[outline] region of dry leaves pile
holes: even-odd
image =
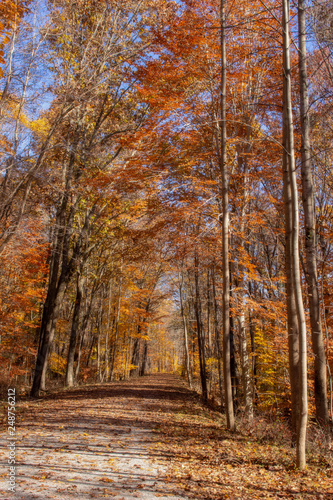
[[[169,481],[178,481],[178,488],[191,498],[212,500],[223,499],[240,499],[244,500],[273,498],[326,499],[333,498],[333,476],[332,461],[319,453],[312,452],[309,457],[308,469],[302,472],[295,469],[295,450],[284,443],[279,445],[278,435],[276,440],[262,436],[251,437],[245,430],[240,429],[234,434],[225,431],[225,420],[222,415],[203,406],[196,395],[185,390],[183,385],[182,398],[165,403],[169,408],[169,413],[159,414],[160,424],[158,428],[160,435],[156,448],[170,454]],[[179,380],[173,379],[175,389],[181,390]]]
[[[0,487],[4,499],[52,499],[126,498],[178,500],[188,498],[214,500],[231,498],[244,500],[276,498],[294,499],[333,499],[333,473],[330,461],[318,453],[310,454],[308,471],[300,472],[293,468],[295,450],[277,440],[239,430],[235,435],[225,431],[224,416],[203,406],[198,396],[186,388],[186,384],[178,377],[170,375],[155,375],[113,384],[100,384],[51,393],[38,400],[22,400],[18,403],[17,428],[17,496],[6,493],[4,485]],[[6,464],[6,448],[0,451],[1,464]],[[1,476],[5,486],[6,475],[5,471]]]

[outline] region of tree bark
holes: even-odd
[[[109,381],[110,375],[109,343],[109,339],[110,335],[109,336],[110,326],[111,309],[112,299],[112,277],[109,282],[108,293],[108,304],[107,319],[106,326],[105,341],[104,364],[104,376],[105,381]]]
[[[205,354],[205,342],[202,322],[201,313],[201,305],[199,285],[199,260],[196,252],[195,255],[195,274],[194,272],[195,280],[195,300],[194,304],[195,308],[195,313],[197,328],[198,344],[199,354],[200,372],[200,376],[202,392],[203,400],[206,402],[208,398],[207,383],[206,363]]]
[[[110,379],[112,382],[114,372],[115,360],[117,349],[118,341],[119,323],[120,315],[121,299],[122,281],[122,277],[120,277],[120,279],[118,293],[117,314],[115,320],[115,332],[113,346],[111,360],[110,375]]]
[[[141,361],[139,373],[140,376],[144,376],[146,371],[147,360],[148,348],[148,341],[145,339],[144,341],[142,358]]]
[[[181,313],[183,324],[184,339],[185,361],[186,371],[188,382],[190,389],[192,389],[192,383],[190,365],[189,349],[188,338],[188,333],[187,324],[184,307],[183,296],[183,275],[184,274],[180,273],[178,274],[179,278],[179,291],[180,299]]]
[[[215,266],[213,266],[212,271],[212,287],[213,293],[214,315],[214,322],[215,336],[217,355],[218,365],[219,385],[221,404],[221,408],[222,410],[224,397],[223,390],[223,383],[222,366],[223,348],[222,350],[220,330],[218,319],[218,307],[216,295],[215,272]]]
[[[245,410],[245,415],[249,421],[253,419],[253,391],[251,381],[251,367],[248,352],[248,342],[245,315],[245,308],[244,299],[246,287],[246,270],[242,260],[246,245],[246,241],[248,237],[248,231],[246,227],[246,215],[248,211],[248,172],[249,168],[248,163],[248,156],[251,150],[251,128],[249,115],[246,115],[246,145],[245,154],[239,150],[237,155],[238,159],[238,171],[241,175],[243,180],[242,191],[240,195],[240,238],[237,246],[239,250],[237,288],[238,288],[237,299],[239,306],[239,312],[238,319],[240,343],[240,352],[242,376],[243,395]]]
[[[289,141],[289,129],[287,111],[285,103],[283,106],[283,156],[282,160],[283,180],[284,207],[285,217],[285,262],[286,284],[287,318],[288,343],[289,361],[289,371],[291,391],[291,421],[292,443],[296,445],[297,435],[297,424],[299,413],[299,334],[295,296],[294,284],[292,274],[292,242],[291,238],[292,232],[292,215],[291,192],[289,173],[289,158],[288,153],[290,148]],[[286,78],[284,72],[283,85],[284,103],[286,92]],[[285,60],[285,50],[282,58]]]
[[[222,214],[222,246],[223,300],[223,367],[224,377],[225,405],[227,421],[227,428],[233,432],[235,429],[235,425],[233,404],[230,359],[230,289],[229,266],[229,208],[228,185],[228,180],[226,147],[227,143],[226,124],[226,62],[225,15],[225,1],[221,0],[220,8],[221,26],[221,182]]]
[[[132,355],[131,364],[133,366],[130,370],[130,376],[136,375],[138,372],[140,355],[141,339],[142,338],[138,336],[138,337],[134,339]],[[140,335],[140,325],[138,325],[137,335]]]
[[[72,324],[70,338],[67,360],[67,364],[65,385],[71,388],[74,384],[74,364],[76,345],[79,326],[80,318],[80,314],[83,295],[84,278],[82,271],[77,274],[76,295],[75,304],[73,314]]]
[[[316,414],[317,419],[320,424],[327,426],[329,421],[327,398],[327,385],[326,360],[322,329],[320,310],[320,301],[317,274],[316,245],[316,226],[314,196],[314,190],[311,167],[310,125],[308,91],[306,38],[305,13],[305,0],[298,0],[298,25],[299,59],[300,100],[301,134],[301,161],[302,197],[304,214],[305,234],[306,266],[306,279],[307,283],[312,341],[312,346],[314,354],[314,379]]]
[[[233,315],[230,306],[229,308],[230,342],[230,369],[231,373],[232,393],[232,398],[234,410],[238,407],[239,399],[239,388],[238,369],[236,357],[235,342],[235,327]],[[232,264],[229,260],[230,293],[229,297],[232,302],[233,294],[232,290],[233,286],[233,279]]]
[[[81,329],[79,344],[78,351],[78,356],[75,373],[75,381],[78,380],[81,363],[81,359],[83,347],[88,329],[88,325],[91,320],[91,312],[96,285],[94,285],[91,291],[89,303],[86,301],[86,307],[82,322]]]
[[[97,324],[96,328],[97,332],[97,376],[99,382],[103,382],[103,378],[104,374],[102,368],[102,359],[101,336],[103,327],[103,323],[104,309],[103,307],[104,301],[107,295],[104,285],[102,285],[100,293],[100,300],[99,309],[97,317]]]
[[[287,166],[288,185],[287,194],[290,198],[291,216],[292,216],[291,225],[286,224],[286,228],[291,230],[290,241],[290,257],[291,278],[293,286],[295,305],[296,305],[299,347],[299,412],[297,424],[296,461],[297,467],[302,469],[306,467],[306,443],[307,421],[308,410],[307,403],[307,351],[305,318],[302,295],[299,256],[299,221],[297,184],[294,151],[293,126],[291,91],[290,41],[290,9],[289,0],[283,0],[283,17],[282,21],[283,35],[283,60],[284,82],[283,88],[284,92],[283,106],[284,110],[283,117],[284,132],[287,136],[286,144],[287,148],[285,156],[287,162]]]
[[[33,383],[31,391],[31,397],[38,397],[40,390],[45,390],[45,378],[49,353],[53,341],[55,329],[55,324],[58,317],[60,308],[62,303],[69,277],[66,279],[62,279],[57,288],[57,292],[51,308],[46,308],[43,312],[39,345],[36,363]]]
[[[50,349],[54,336],[54,330],[59,310],[65,291],[67,285],[73,273],[74,269],[73,265],[68,266],[69,238],[71,233],[73,220],[73,210],[69,210],[69,215],[67,212],[69,201],[69,194],[72,184],[73,164],[74,158],[71,154],[71,159],[64,172],[64,191],[59,201],[59,205],[56,217],[55,230],[53,236],[53,245],[50,264],[48,290],[44,305],[40,333],[40,337],[33,382],[31,392],[31,397],[38,397],[40,390],[44,389],[47,363]]]

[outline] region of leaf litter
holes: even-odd
[[[244,433],[232,434],[225,430],[225,421],[223,415],[204,406],[195,392],[188,390],[184,381],[175,375],[154,375],[115,383],[90,385],[46,394],[37,401],[28,398],[19,402],[17,407],[16,494],[6,492],[6,476],[1,474],[0,493],[4,500],[74,499],[111,498],[116,500],[145,499],[173,500],[192,499],[220,500],[225,499],[333,499],[333,479],[332,468],[313,459],[305,472],[294,470],[294,450],[273,442],[266,443]],[[6,448],[2,447],[0,456],[3,466],[7,463]],[[7,435],[3,431],[0,436],[6,441]]]

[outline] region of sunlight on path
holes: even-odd
[[[3,439],[0,454],[0,498],[4,500],[82,500],[96,499],[133,500],[185,500],[189,498],[199,500],[264,500],[269,499],[308,500],[333,499],[332,469],[329,461],[318,460],[317,455],[310,456],[308,471],[298,472],[294,467],[294,451],[283,441],[264,439],[261,431],[253,435],[242,433],[233,434],[226,430],[223,416],[203,404],[196,393],[188,390],[186,383],[177,376],[165,374],[133,379],[125,382],[84,386],[47,395],[37,400],[18,400],[16,418],[16,493],[8,492],[8,437],[5,426],[0,435]]]
[[[7,454],[6,446],[2,446],[0,455],[2,470],[0,488],[1,497],[5,500],[73,499],[110,498],[117,500],[143,499],[180,500],[187,498],[178,494],[177,487],[168,477],[161,452],[156,452],[151,446],[154,440],[153,425],[150,409],[153,403],[149,398],[154,396],[150,391],[147,377],[143,385],[138,381],[131,381],[120,384],[108,384],[67,391],[35,401],[25,403],[25,413],[17,424],[16,467],[16,494],[6,492],[7,482]]]

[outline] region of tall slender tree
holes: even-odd
[[[286,266],[290,268],[287,274],[287,278],[291,279],[296,312],[296,318],[292,322],[297,323],[299,348],[299,413],[297,417],[297,425],[296,458],[297,466],[302,469],[306,467],[306,443],[308,410],[307,393],[307,348],[305,316],[303,302],[300,271],[299,250],[299,213],[294,144],[294,138],[291,91],[291,66],[290,47],[291,43],[290,32],[290,5],[289,0],[283,0],[282,28],[283,32],[283,124],[284,146],[285,150],[283,156],[284,185],[286,212],[286,222],[285,226],[286,236],[286,241],[290,249],[290,259],[286,260]]]
[[[220,162],[222,213],[221,217],[222,231],[222,254],[223,276],[223,359],[225,402],[228,429],[234,432],[235,428],[231,375],[231,368],[230,327],[230,297],[229,256],[229,207],[228,184],[227,147],[226,107],[226,81],[227,75],[226,71],[227,67],[226,52],[226,25],[225,4],[224,0],[221,0],[220,8],[221,30],[221,131],[221,158]]]
[[[316,412],[317,421],[326,426],[329,420],[327,397],[326,359],[323,338],[320,308],[320,299],[317,274],[316,219],[315,215],[314,192],[311,161],[310,124],[307,67],[306,30],[306,23],[305,0],[298,0],[298,37],[299,45],[298,49],[299,63],[300,99],[301,139],[301,163],[302,197],[304,214],[305,236],[306,266],[306,277],[308,292],[312,345],[314,356],[314,385]]]

